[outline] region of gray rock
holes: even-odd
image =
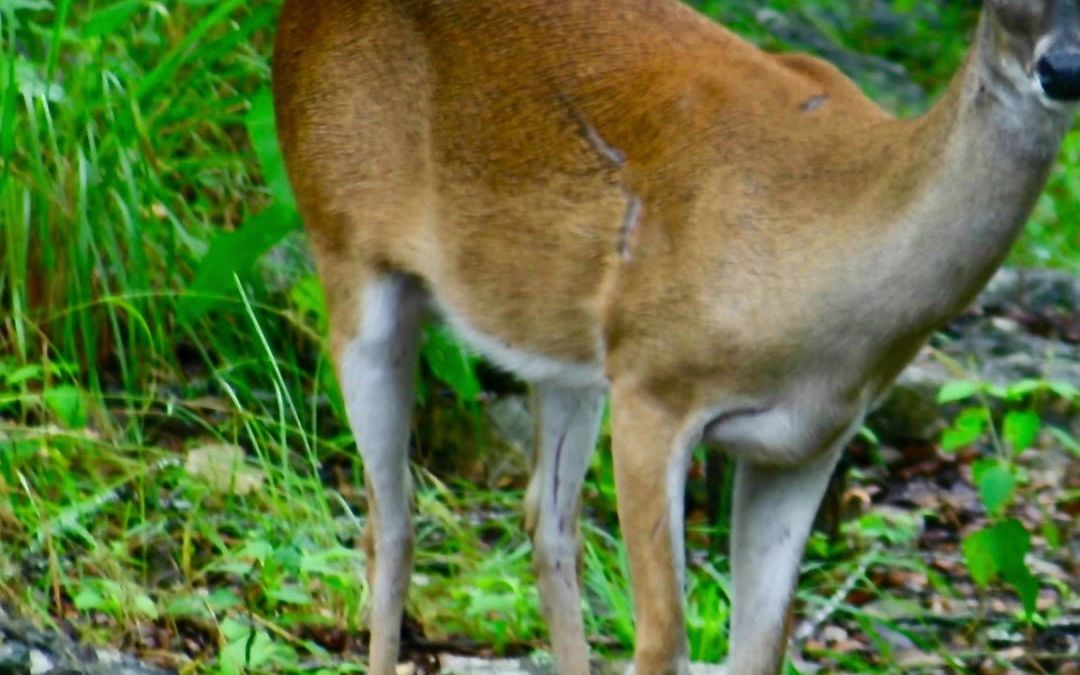
[[[54,661],[42,651],[38,649],[34,649],[29,651],[30,669],[31,675],[45,675],[54,671],[55,667]]]
[[[112,650],[96,651],[83,646],[62,632],[41,630],[29,623],[12,617],[0,609],[0,675],[169,675],[174,672],[142,663],[134,658]]]
[[[15,643],[0,644],[0,675],[30,675],[31,671],[31,661],[30,650],[24,645]]]

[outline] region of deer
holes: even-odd
[[[408,449],[421,328],[434,314],[476,353],[531,384],[537,431],[525,508],[539,590],[557,673],[590,672],[578,567],[580,494],[608,397],[619,523],[629,557],[635,627],[632,673],[688,673],[684,586],[684,493],[692,447],[702,442],[736,462],[731,536],[732,602],[729,674],[776,675],[786,658],[792,598],[811,524],[839,455],[871,409],[937,328],[965,309],[1003,261],[1034,206],[1080,100],[1080,6],[1076,0],[985,0],[971,50],[950,87],[924,116],[900,119],[880,108],[830,63],[805,55],[768,53],[676,0],[286,0],[276,41],[272,78],[280,143],[326,295],[330,324],[329,345],[363,465],[369,509],[367,530],[371,673],[394,674],[413,558]]]

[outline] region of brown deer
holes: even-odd
[[[784,660],[789,606],[811,521],[842,446],[930,334],[967,305],[1006,256],[1044,183],[1080,96],[1080,7],[1077,0],[987,0],[970,55],[948,92],[924,117],[900,121],[878,107],[832,65],[806,56],[768,54],[674,0],[288,0],[275,49],[274,82],[281,142],[328,297],[333,355],[364,465],[370,505],[371,673],[394,673],[412,557],[407,451],[419,333],[426,313],[433,308],[476,352],[534,384],[539,433],[526,510],[542,601],[559,673],[589,672],[577,570],[579,493],[596,437],[605,394],[610,391],[619,516],[631,563],[636,629],[635,668],[638,675],[687,672],[683,578],[683,498],[690,448],[702,439],[738,461],[731,550],[734,606],[729,671],[737,675],[777,674]]]

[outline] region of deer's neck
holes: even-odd
[[[884,284],[879,290],[894,303],[910,303],[893,313],[920,328],[931,330],[967,305],[1003,260],[1027,220],[1072,120],[1072,109],[1045,103],[1020,65],[1001,58],[990,21],[985,16],[979,28],[978,40],[959,75],[941,101],[923,118],[905,123],[904,142],[911,150],[909,164],[901,168],[924,179],[905,183],[916,186],[902,199],[906,204],[901,213],[881,214],[893,223],[876,267]]]

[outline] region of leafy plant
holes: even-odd
[[[1044,426],[1062,441],[1070,437],[1066,430],[1046,425],[1032,406],[1037,399],[1054,395],[1073,405],[1080,403],[1080,389],[1069,383],[1026,380],[1007,387],[971,381],[957,381],[946,384],[938,394],[939,404],[975,401],[961,410],[942,437],[942,448],[947,451],[956,451],[985,439],[990,439],[991,456],[977,459],[972,466],[972,475],[982,503],[990,516],[989,524],[967,535],[962,544],[968,568],[977,585],[985,587],[1000,579],[1012,586],[1021,599],[1028,620],[1035,615],[1039,584],[1024,558],[1031,549],[1031,536],[1020,521],[1007,515],[1018,485],[1025,480],[1025,473],[1016,460],[1020,454],[1034,447]],[[990,398],[1004,402],[1008,407],[999,424],[995,423]],[[1051,541],[1057,540],[1054,524],[1048,520],[1042,529]],[[1075,441],[1070,441],[1068,447],[1075,447]]]

